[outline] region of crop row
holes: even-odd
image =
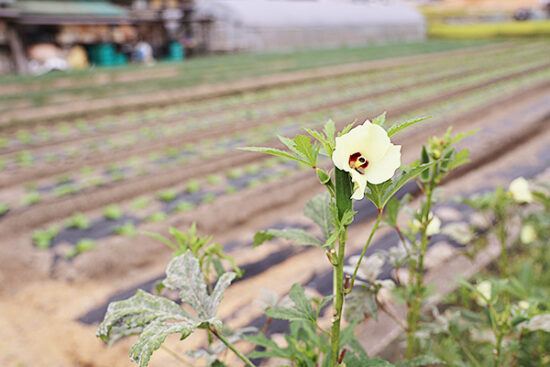
[[[5,95],[4,99],[29,101],[31,105],[50,103],[61,95],[66,94],[72,95],[80,93],[80,100],[98,97],[111,97],[119,95],[131,94],[186,87],[199,84],[224,81],[275,73],[337,64],[386,58],[449,50],[466,47],[483,45],[485,42],[471,42],[439,41],[433,40],[424,42],[362,47],[337,50],[314,50],[294,53],[257,55],[236,55],[219,58],[207,58],[190,60],[173,69],[180,71],[179,75],[171,74],[167,77],[150,79],[138,78],[134,81],[116,82],[116,78],[101,78],[101,74],[115,74],[116,71],[107,72],[95,70],[73,73],[64,78],[54,75],[47,75],[33,79],[22,77],[4,77],[0,79],[1,84],[19,83],[30,87],[21,89],[17,92]],[[99,85],[88,81],[96,75],[101,79],[110,81],[109,85]],[[55,88],[56,81],[62,79],[68,82],[61,88]],[[149,68],[131,68],[142,73],[149,73]],[[161,65],[152,69],[151,75],[157,70],[166,66]],[[42,88],[31,88],[37,85]]]
[[[111,223],[110,230],[97,230],[102,234],[101,239],[113,233],[131,235],[136,233],[136,224],[153,220],[169,220],[169,215],[180,210],[189,210],[202,203],[209,202],[222,195],[233,193],[232,187],[240,188],[260,183],[264,180],[268,180],[293,173],[282,163],[275,160],[267,160],[261,168],[262,175],[256,177],[261,167],[253,165],[244,170],[249,175],[239,184],[231,184],[231,180],[240,179],[233,170],[226,172],[226,179],[207,177],[200,181],[188,182],[181,187],[167,189],[157,193],[158,200],[167,202],[174,201],[173,205],[164,205],[165,210],[160,211],[151,207],[136,220],[137,216],[131,213],[131,209],[136,207],[129,206],[130,212],[124,214],[124,218],[129,219]],[[428,108],[431,111],[443,112],[450,118],[457,116],[469,109],[477,107],[501,96],[501,93],[510,94],[517,92],[539,82],[545,78],[550,81],[550,70],[544,70],[537,73],[529,74],[518,79],[495,84],[471,93],[444,101]],[[78,252],[78,242],[83,241],[84,245],[90,243],[85,231],[79,233],[71,228],[71,242],[75,247],[65,245],[62,250],[67,252],[69,257],[76,251]],[[56,234],[49,239],[54,242],[67,237],[63,235],[57,237],[61,233],[48,228],[37,232],[36,242],[41,235]],[[200,182],[205,183],[209,189],[202,191],[202,195],[192,196],[199,191]],[[104,215],[108,216],[113,207],[104,209]],[[407,114],[396,117],[397,121],[406,118]],[[104,225],[105,220],[97,220],[98,225]],[[79,219],[80,215],[76,212],[73,221]],[[222,189],[215,184],[229,185]],[[67,226],[73,226],[69,220]],[[150,198],[145,200],[150,202]]]
[[[407,79],[413,82],[415,77],[422,81],[422,75],[429,76],[445,75],[446,71],[470,71],[480,67],[494,66],[492,59],[505,59],[504,64],[509,64],[515,61],[526,60],[529,56],[536,57],[540,54],[540,47],[536,44],[529,44],[522,47],[519,57],[502,57],[510,50],[489,50],[481,53],[474,58],[458,57],[417,64],[403,66],[386,70],[376,70],[371,72],[321,80],[316,80],[285,87],[268,89],[254,93],[249,93],[193,103],[186,103],[161,109],[156,108],[139,113],[130,113],[123,116],[109,116],[93,121],[80,119],[70,122],[63,122],[49,127],[39,126],[33,129],[19,129],[9,133],[5,133],[0,140],[0,149],[28,147],[34,145],[58,140],[63,141],[69,138],[77,138],[111,132],[118,129],[128,128],[132,129],[139,125],[156,125],[163,121],[182,123],[181,119],[185,117],[187,124],[195,124],[201,122],[205,114],[210,115],[214,112],[227,113],[229,109],[238,109],[234,112],[234,118],[249,118],[256,113],[246,113],[245,107],[255,104],[279,101],[284,102],[298,98],[303,98],[304,93],[324,94],[335,93],[340,89],[349,90],[363,84],[368,84],[372,86],[385,85],[392,79]],[[432,75],[435,69],[436,73]]]
[[[139,143],[141,145],[168,137],[174,141],[178,136],[183,138],[189,131],[190,124],[173,124],[153,129],[144,127],[137,132],[129,132],[117,137],[112,137],[108,139],[91,141],[84,148],[80,141],[62,148],[58,147],[54,150],[43,150],[36,152],[25,150],[3,157],[3,165],[5,170],[11,170],[23,167],[27,167],[42,163],[52,163],[70,159],[76,159],[104,151],[127,148]],[[287,103],[250,110],[245,113],[254,115],[257,124],[262,124],[262,118],[296,112],[299,116],[301,112],[318,109],[324,106],[328,106],[352,104],[371,94],[374,88],[367,84],[362,87],[354,88],[346,92],[333,93],[316,95],[298,102],[289,107]],[[452,78],[426,86],[414,88],[419,79],[417,78],[410,82],[406,78],[404,86],[409,91],[401,92],[400,96],[408,97],[433,94],[448,88],[461,88],[519,71],[544,65],[546,61],[534,60],[534,61],[487,70],[482,73],[467,75],[457,80]],[[225,119],[220,117],[203,120],[200,125],[200,130],[209,130],[227,123]],[[388,83],[386,88],[395,88],[400,85]],[[255,123],[247,126],[253,127]],[[371,101],[377,100],[376,96]],[[233,121],[239,121],[238,117]]]
[[[229,154],[235,147],[265,142],[273,136],[273,132],[278,126],[280,134],[291,133],[296,130],[296,124],[294,119],[285,119],[279,124],[265,125],[239,133],[235,133],[219,140],[207,140],[195,145],[190,143],[179,149],[174,147],[152,152],[146,157],[133,157],[119,164],[112,163],[102,167],[83,167],[77,175],[62,175],[53,180],[48,180],[37,183],[30,182],[26,184],[26,192],[18,194],[8,190],[4,191],[2,197],[6,198],[3,206],[5,211],[35,204],[43,200],[54,199],[59,196],[72,195],[91,188],[115,183],[119,181],[150,174],[169,168],[173,169],[180,166],[184,168],[186,163],[193,161],[208,160]],[[397,106],[433,95],[440,89],[436,86],[431,86],[426,90],[418,89],[413,93],[396,95],[385,99],[371,101],[372,105],[365,106],[365,102],[358,102],[332,109],[316,111],[301,116],[301,121],[312,128],[321,120],[330,116],[338,120],[344,120],[365,112],[376,113],[376,105]],[[500,82],[495,84],[492,89],[499,90],[521,88],[523,84],[533,83],[548,77],[548,71],[543,71],[527,75],[516,80]],[[474,93],[475,97],[471,97],[471,101],[482,103],[487,99],[482,97],[488,93],[482,92],[488,88],[483,88],[480,92]],[[460,100],[466,98],[469,94],[454,98]],[[442,105],[447,106],[447,102],[441,102]],[[467,83],[466,79],[461,83]]]

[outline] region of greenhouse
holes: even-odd
[[[424,18],[418,11],[398,2],[380,3],[348,2],[287,1],[283,0],[213,0],[196,3],[195,17],[200,27],[197,31],[206,42],[209,50],[213,52],[289,50],[361,45],[368,43],[379,43],[391,41],[412,41],[424,38],[426,29]]]

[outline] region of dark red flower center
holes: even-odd
[[[368,167],[369,163],[366,159],[360,152],[356,152],[349,157],[349,159],[348,163],[350,168],[354,169],[358,172],[362,174],[364,174],[364,170]]]

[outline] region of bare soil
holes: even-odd
[[[72,263],[55,261],[48,253],[32,248],[25,235],[7,231],[20,225],[14,222],[1,229],[0,250],[0,341],[0,366],[84,366],[88,367],[132,366],[126,355],[131,341],[125,341],[108,349],[95,338],[95,327],[82,324],[77,319],[119,292],[161,275],[171,255],[169,249],[145,237],[108,239],[96,249],[77,258]],[[428,136],[441,134],[451,122],[457,133],[480,127],[484,129],[466,142],[472,148],[473,162],[467,171],[463,171],[446,184],[447,195],[472,190],[482,184],[506,183],[510,178],[499,174],[499,169],[509,169],[523,163],[544,160],[539,151],[547,149],[550,136],[547,121],[550,103],[548,86],[542,86],[527,93],[470,113],[459,120],[434,123],[427,129],[418,129],[409,134],[396,137],[397,142],[403,144],[403,161],[411,162]],[[192,220],[198,221],[201,232],[214,234],[217,241],[225,243],[235,239],[248,244],[255,231],[281,220],[292,223],[307,223],[301,212],[304,203],[321,189],[312,173],[305,171],[298,175],[273,184],[251,189],[200,208],[196,211],[175,216],[170,224],[184,229]],[[230,287],[219,313],[231,326],[244,326],[262,313],[253,303],[262,287],[271,288],[282,294],[295,282],[306,282],[316,274],[323,274],[330,270],[323,254],[315,249],[298,250],[284,261]],[[231,251],[241,265],[270,258],[289,246],[284,244],[277,246],[269,244],[254,250],[238,247]],[[350,234],[350,252],[362,248],[364,236],[372,224],[367,221],[353,228]],[[199,337],[180,343],[170,338],[167,345],[179,352],[202,341]],[[158,351],[152,361],[152,367],[171,365],[176,362],[166,353]],[[119,200],[133,189],[128,186],[102,200]],[[165,233],[167,225],[151,225],[144,229]],[[59,202],[47,209],[56,212],[70,203]],[[99,195],[87,200],[101,200]],[[152,185],[151,181],[135,185]],[[252,154],[245,159],[257,159]]]

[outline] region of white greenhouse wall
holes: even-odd
[[[207,0],[200,2],[196,13],[199,18],[212,20],[207,47],[214,52],[253,51],[279,51],[346,46],[356,46],[371,43],[382,43],[390,41],[412,41],[424,39],[426,34],[426,25],[424,19],[420,13],[399,3],[381,4],[270,0]]]

